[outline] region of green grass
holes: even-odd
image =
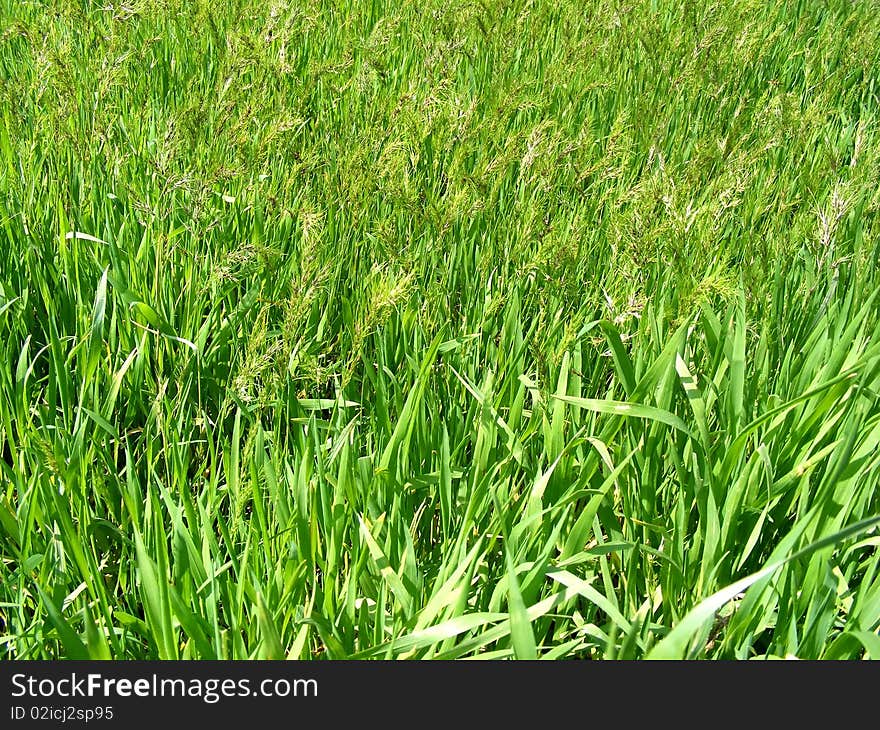
[[[876,2],[600,2],[524,0],[355,1],[0,0],[0,652],[8,658],[772,658],[880,658],[880,299],[880,5]]]

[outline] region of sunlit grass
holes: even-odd
[[[585,658],[708,657],[880,658],[880,349],[877,263],[880,252],[880,6],[875,2],[659,2],[353,2],[0,0],[0,645],[8,658]]]

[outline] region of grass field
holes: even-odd
[[[835,0],[768,1],[390,0],[215,0],[0,0],[0,654],[8,658],[880,658],[880,299],[880,3]]]

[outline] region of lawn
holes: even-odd
[[[880,658],[880,4],[876,1],[367,0],[0,0],[0,656],[8,658],[543,658]]]

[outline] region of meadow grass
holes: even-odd
[[[0,0],[0,651],[8,658],[880,658],[880,348],[877,262],[880,251],[880,6],[877,2],[433,0],[267,0]]]

